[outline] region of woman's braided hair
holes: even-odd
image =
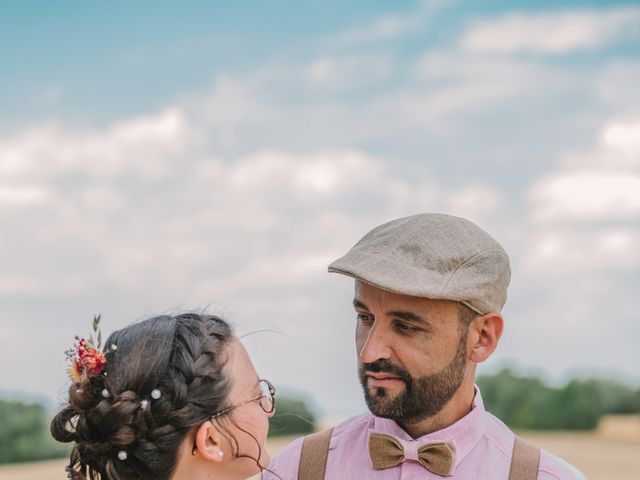
[[[189,431],[208,419],[212,413],[228,407],[227,401],[231,383],[222,369],[227,361],[227,346],[234,337],[230,327],[225,321],[215,316],[187,313],[174,316],[157,316],[114,332],[105,343],[106,366],[102,374],[89,377],[85,382],[70,385],[68,404],[52,419],[51,432],[56,441],[75,442],[67,469],[69,478],[80,480],[90,479],[127,480],[131,479],[156,480],[169,479],[176,468],[179,448]],[[159,399],[153,399],[151,392],[156,389],[162,393]],[[120,452],[127,452],[125,461],[118,457]]]

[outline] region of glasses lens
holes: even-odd
[[[260,380],[260,387],[262,395],[259,401],[261,408],[267,413],[271,413],[274,409],[274,405],[275,401],[274,396],[275,390],[271,384],[266,380]]]

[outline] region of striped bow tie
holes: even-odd
[[[454,466],[455,446],[448,442],[439,442],[419,444],[418,442],[408,442],[385,434],[370,432],[368,443],[370,457],[374,469],[379,470],[391,468],[407,460],[413,460],[418,462],[433,473],[442,476],[449,476],[453,474]]]

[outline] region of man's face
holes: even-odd
[[[356,280],[354,304],[357,315],[356,338],[359,366],[359,374],[367,405],[374,415],[392,419],[401,424],[414,423],[435,415],[448,403],[463,381],[468,361],[467,344],[467,329],[461,329],[459,322],[459,309],[456,302],[421,298],[397,294],[377,288]]]

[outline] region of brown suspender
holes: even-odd
[[[509,480],[537,480],[540,456],[540,449],[526,442],[516,435],[513,449]]]
[[[309,435],[304,438],[302,448],[299,467],[298,480],[324,480],[330,441],[333,428]]]
[[[304,437],[299,466],[298,480],[324,480],[331,436],[333,428]],[[528,443],[516,436],[513,449],[509,480],[537,480],[540,456],[540,449]]]

